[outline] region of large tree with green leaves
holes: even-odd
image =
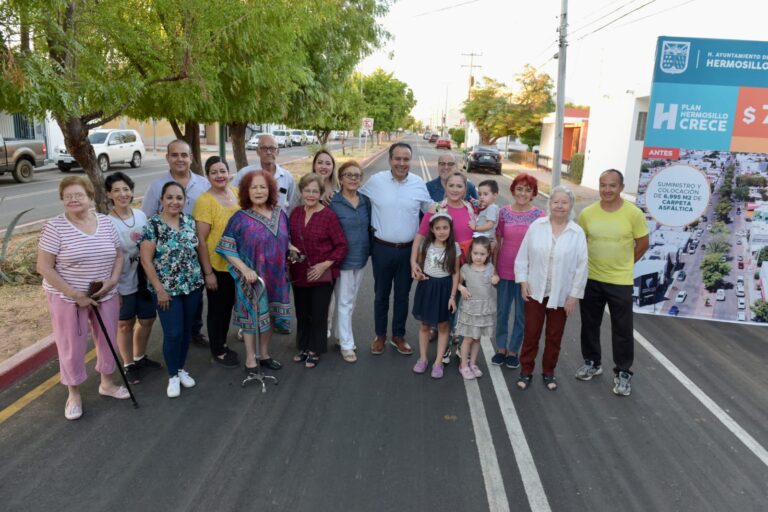
[[[66,148],[80,164],[94,184],[97,192],[96,203],[99,210],[106,210],[102,176],[92,147],[87,138],[88,131],[104,124],[122,114],[151,86],[166,83],[184,83],[188,77],[196,72],[198,62],[194,37],[202,39],[211,35],[167,32],[163,27],[163,20],[178,20],[182,3],[196,17],[206,17],[210,5],[202,0],[160,0],[150,3],[139,0],[125,0],[121,2],[104,2],[93,0],[9,0],[0,4],[0,27],[2,42],[0,49],[0,71],[4,77],[0,84],[0,110],[19,111],[41,118],[50,113],[63,131]],[[178,23],[188,22],[182,17]],[[225,23],[220,19],[211,23]]]
[[[541,122],[544,116],[555,108],[552,97],[553,83],[548,74],[538,72],[528,64],[516,78],[516,86],[514,91],[504,83],[485,76],[480,84],[472,88],[469,100],[464,103],[463,114],[475,125],[479,133],[482,144],[494,144],[497,139],[508,136],[520,137],[527,143],[539,144],[541,130]]]
[[[394,73],[388,73],[379,68],[369,75],[364,77],[362,86],[365,105],[365,115],[374,119],[374,129],[378,132],[391,132],[402,128],[408,115],[416,104],[413,92],[407,84],[394,77]]]

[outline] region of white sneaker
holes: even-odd
[[[167,396],[170,398],[180,397],[180,379],[177,375],[169,378],[169,381],[167,389]]]
[[[194,387],[196,383],[194,379],[190,376],[186,370],[182,369],[178,371],[178,377],[182,386],[186,388],[190,388]]]

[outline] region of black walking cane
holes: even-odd
[[[91,307],[95,314],[103,334],[107,340],[110,351],[112,354],[122,378],[123,381],[129,393],[134,408],[138,408],[139,406],[125,375],[122,364],[113,346],[99,311],[98,306],[92,305]],[[94,281],[89,284],[88,292],[88,296],[91,297],[101,289],[104,284],[100,281]]]

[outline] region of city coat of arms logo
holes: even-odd
[[[687,69],[690,50],[690,42],[670,41],[663,41],[660,60],[660,68],[662,72],[669,74],[681,74]]]

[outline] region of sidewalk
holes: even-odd
[[[546,186],[540,187],[540,193],[548,197],[548,193],[551,188],[552,173],[549,171],[531,168],[508,161],[503,161],[503,172],[508,176],[513,177],[518,174],[524,172],[535,177],[539,182]],[[561,179],[561,185],[565,186],[575,193],[576,197],[577,208],[580,209],[598,200],[599,200],[599,192],[594,189],[572,183],[564,176]]]

